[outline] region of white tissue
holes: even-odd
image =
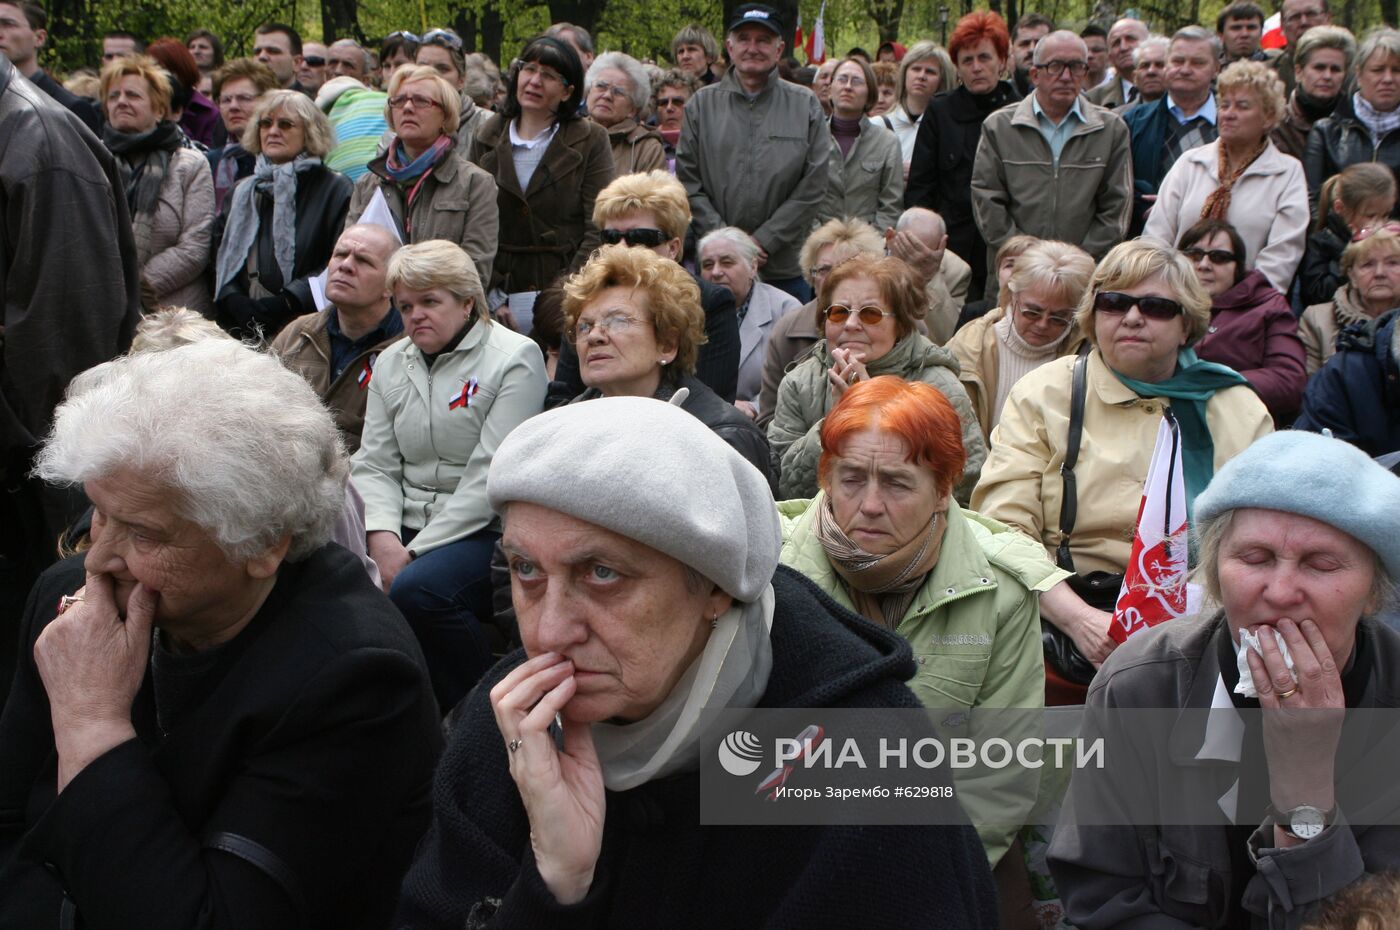
[[[1237,654],[1239,678],[1233,692],[1248,698],[1257,698],[1258,694],[1247,660],[1247,649],[1251,649],[1262,658],[1262,651],[1258,635],[1243,627],[1239,632],[1240,648]],[[1297,678],[1293,659],[1282,635],[1277,629],[1272,629],[1276,643],[1288,669],[1292,674],[1296,686]]]

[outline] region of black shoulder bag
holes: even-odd
[[[1063,569],[1074,573],[1067,581],[1073,591],[1091,607],[1109,612],[1113,611],[1123,580],[1123,574],[1098,571],[1083,576],[1076,571],[1068,542],[1077,518],[1077,490],[1074,470],[1081,445],[1087,386],[1087,365],[1088,355],[1085,351],[1077,357],[1073,370],[1070,418],[1066,454],[1060,470],[1063,482],[1063,489],[1060,519],[1060,541],[1056,549],[1056,564]],[[1079,652],[1071,637],[1048,620],[1041,619],[1044,660],[1063,678],[1073,683],[1087,685],[1095,674],[1094,666]]]

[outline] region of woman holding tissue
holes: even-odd
[[[1203,619],[1169,621],[1133,636],[1107,659],[1089,690],[1084,739],[1122,725],[1124,710],[1213,708],[1209,723],[1184,712],[1168,720],[1171,731],[1153,735],[1154,753],[1108,769],[1076,771],[1048,859],[1069,918],[1079,928],[1128,926],[1299,927],[1331,897],[1368,873],[1394,870],[1400,862],[1400,835],[1393,826],[1400,804],[1391,766],[1380,762],[1377,747],[1388,744],[1378,726],[1350,716],[1343,736],[1344,710],[1400,706],[1400,636],[1373,619],[1392,597],[1400,569],[1393,517],[1400,509],[1400,480],[1348,443],[1315,434],[1284,432],[1264,437],[1223,467],[1196,501],[1198,569],[1215,613]],[[1204,799],[1217,826],[1173,826],[1208,822],[1180,805],[1185,798]],[[1133,811],[1144,800],[1157,806],[1156,826],[1091,826],[1095,823],[1146,824]]]

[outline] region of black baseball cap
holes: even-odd
[[[747,24],[753,24],[765,27],[781,38],[783,34],[782,23],[778,13],[774,8],[764,4],[754,3],[742,4],[734,10],[734,14],[727,27],[726,32],[731,32]]]

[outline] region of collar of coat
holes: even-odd
[[[1289,160],[1296,164],[1296,159],[1281,154],[1272,141],[1266,137],[1266,145],[1264,150],[1244,171],[1241,177],[1278,175],[1290,170]],[[1201,165],[1213,178],[1219,170],[1219,147],[1222,143],[1218,140],[1190,149],[1178,159]]]
[[[1080,97],[1076,101],[1080,109],[1081,121],[1071,134],[1070,138],[1103,130],[1105,126],[1104,115],[1107,111]],[[1033,107],[1034,92],[1023,99],[1016,105],[1011,118],[1011,125],[1033,129],[1039,134],[1040,125]]]

